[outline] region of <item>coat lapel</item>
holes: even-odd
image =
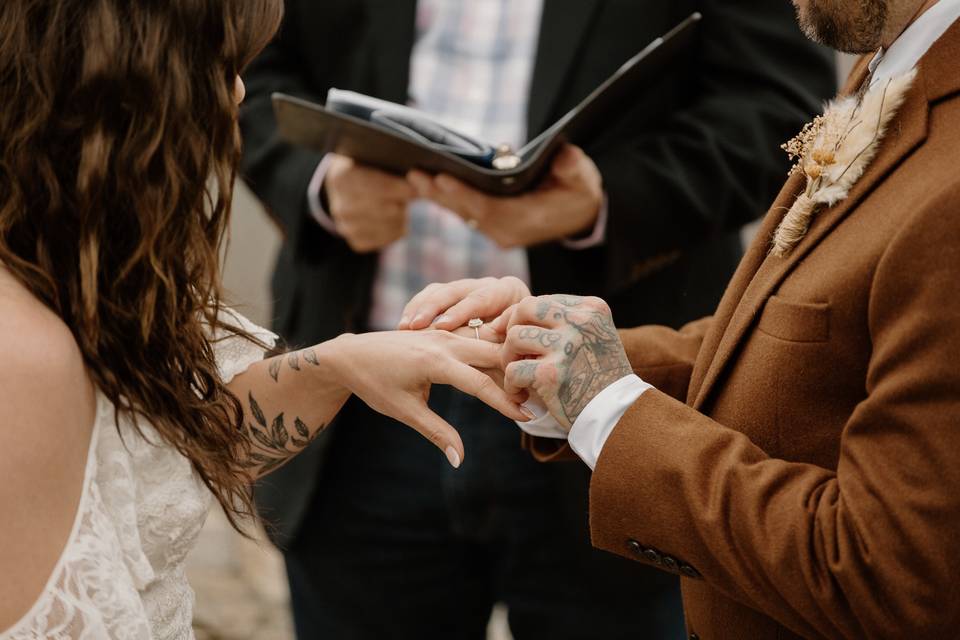
[[[555,107],[564,82],[573,64],[580,54],[582,45],[596,11],[604,0],[544,0],[543,13],[537,54],[531,87],[528,114],[528,137],[532,138],[548,126],[548,121]]]
[[[774,211],[784,212],[792,203],[792,199],[803,185],[803,178],[791,185],[790,193],[783,193],[771,212],[763,233],[755,241],[748,256],[756,271],[740,295],[732,299],[725,299],[726,307],[719,311],[729,313],[729,321],[721,335],[713,336],[716,344],[713,357],[696,391],[692,393],[695,408],[702,408],[721,374],[734,355],[768,299],[794,268],[885,178],[916,148],[925,140],[927,134],[929,105],[924,71],[921,66],[914,84],[882,143],[877,156],[862,177],[853,187],[845,200],[817,214],[805,238],[784,258],[776,258],[768,255],[770,237],[782,217],[782,213],[775,215]],[[848,83],[847,88],[851,92],[859,86],[865,74],[865,65],[860,67]]]
[[[688,404],[694,404],[699,397],[708,371],[714,375],[718,372],[713,365],[721,342],[748,288],[767,258],[769,242],[782,218],[804,186],[805,178],[792,174],[771,206],[753,242],[743,258],[714,315],[714,327],[705,337],[696,366],[693,372],[687,400]],[[849,95],[855,92],[866,78],[870,56],[865,56],[856,64],[839,95]]]
[[[713,317],[713,327],[705,337],[700,350],[700,355],[692,375],[687,401],[691,405],[699,394],[709,367],[714,360],[719,346],[745,292],[766,258],[769,248],[769,242],[782,216],[773,213],[787,209],[803,188],[805,181],[802,176],[791,176],[774,202],[756,235],[756,239],[750,246],[740,263]]]

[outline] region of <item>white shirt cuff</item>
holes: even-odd
[[[568,436],[567,431],[563,429],[550,413],[540,398],[532,396],[523,406],[535,415],[535,419],[525,423],[517,423],[524,432],[535,437],[566,440]]]
[[[323,206],[322,201],[321,194],[323,183],[333,158],[331,154],[326,154],[323,158],[316,169],[308,186],[307,195],[307,199],[310,212],[315,221],[327,231],[333,235],[339,236],[335,222]]]
[[[610,385],[590,401],[573,425],[568,436],[569,445],[587,465],[594,470],[606,441],[627,410],[652,386],[634,374],[630,374]]]
[[[603,202],[592,232],[588,237],[576,239],[567,239],[562,241],[562,244],[565,248],[573,250],[584,250],[596,247],[602,245],[605,241],[609,215],[609,202],[605,193]]]

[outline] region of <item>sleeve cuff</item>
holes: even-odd
[[[323,228],[328,232],[335,236],[339,236],[335,222],[325,209],[322,203],[321,193],[324,180],[328,171],[333,158],[332,154],[326,154],[322,159],[314,173],[308,186],[307,193],[307,199],[310,213],[314,220]]]
[[[645,392],[653,387],[634,374],[630,374],[610,385],[593,399],[584,409],[570,430],[568,437],[569,444],[574,451],[592,470],[596,467],[597,461],[608,438],[625,413]]]
[[[572,250],[584,250],[600,246],[605,243],[607,226],[609,215],[609,202],[605,193],[603,201],[600,211],[591,234],[585,238],[571,239],[563,240],[562,245],[566,248]]]
[[[517,423],[521,430],[529,435],[534,437],[561,440],[567,440],[567,433],[552,416],[539,398],[531,397],[523,406],[535,415],[535,419],[525,423]]]

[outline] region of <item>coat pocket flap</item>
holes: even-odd
[[[788,301],[778,296],[771,296],[765,304],[758,327],[762,332],[779,339],[796,342],[824,342],[829,340],[830,326],[830,307],[829,303]]]

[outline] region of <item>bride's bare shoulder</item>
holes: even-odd
[[[11,579],[0,580],[0,633],[24,614],[36,600],[67,542],[82,492],[85,466],[95,415],[96,400],[79,349],[67,325],[0,266],[0,466],[4,471],[0,486],[0,540],[0,565],[14,574]]]
[[[0,267],[0,355],[0,395],[3,401],[1,406],[22,405],[21,411],[31,413],[33,409],[44,412],[61,401],[68,405],[86,395],[81,391],[89,391],[86,372],[81,352],[71,332],[64,322],[12,276],[8,271]],[[58,389],[55,397],[46,398],[46,402],[34,403],[27,401],[32,394],[49,392]],[[73,404],[72,409],[81,408]]]

